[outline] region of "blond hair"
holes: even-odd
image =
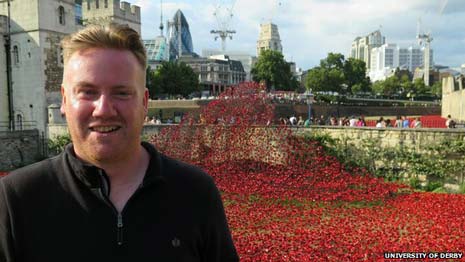
[[[76,52],[92,48],[109,48],[114,49],[127,50],[133,53],[144,70],[145,70],[147,60],[145,48],[138,33],[127,25],[113,24],[104,26],[100,25],[91,25],[79,31],[65,37],[61,42],[63,50],[63,57],[65,66],[70,57]]]

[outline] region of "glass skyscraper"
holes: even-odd
[[[169,24],[169,46],[170,60],[173,60],[179,57],[179,37],[181,41],[181,45],[182,55],[195,55],[193,51],[193,46],[191,34],[189,30],[189,25],[186,19],[181,10],[178,10],[174,16],[172,21]],[[178,31],[180,27],[180,32]]]

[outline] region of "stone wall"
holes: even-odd
[[[0,132],[0,171],[9,171],[18,167],[35,162],[40,159],[44,152],[38,130],[32,130],[8,132]]]
[[[358,127],[341,127],[319,126],[313,126],[310,128],[296,127],[291,129],[295,135],[304,135],[314,133],[327,134],[334,138],[350,141],[351,143],[358,144],[363,141],[372,140],[380,141],[378,145],[381,148],[391,148],[399,146],[404,146],[410,148],[414,148],[420,152],[424,151],[426,146],[438,144],[445,140],[465,140],[465,129],[437,129],[423,128],[419,129],[403,128],[380,128]],[[453,190],[458,190],[460,184],[464,183],[464,177],[465,173],[451,174],[446,178],[447,181],[444,186]],[[145,140],[152,135],[157,134],[164,128],[171,125],[155,125],[149,124],[144,126],[142,133]],[[49,125],[49,137],[66,133],[67,129],[65,124],[60,125]],[[429,178],[424,176],[420,177],[420,181],[425,185]]]
[[[445,139],[454,140],[465,140],[465,129],[442,129],[422,128],[418,129],[408,128],[382,128],[360,127],[339,127],[319,126],[315,126],[310,128],[295,128],[293,133],[300,135],[311,132],[319,132],[328,134],[334,138],[347,138],[352,141],[355,142],[359,140],[376,139],[380,140],[380,147],[407,146],[418,148],[427,145],[433,145],[445,140]]]

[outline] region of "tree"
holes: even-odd
[[[291,71],[290,64],[285,61],[283,56],[280,52],[271,50],[265,50],[261,52],[257,62],[256,62],[251,71],[254,81],[259,82],[264,81],[268,90],[274,88],[275,90],[292,91],[298,89],[298,83],[293,75]]]
[[[418,78],[416,79],[415,79],[413,84],[415,89],[415,95],[424,95],[430,92],[429,87],[424,84],[424,79],[422,78]]]
[[[344,55],[337,53],[329,53],[328,56],[320,61],[320,65],[310,69],[305,80],[306,88],[315,91],[328,91],[337,92],[343,94],[349,93],[364,92],[370,91],[370,81],[368,77],[366,77],[366,66],[364,61],[352,58],[345,60]]]
[[[152,66],[148,66],[146,70],[146,87],[148,88],[151,98],[152,96],[152,94],[157,94],[162,93],[157,88],[155,85],[154,73],[155,73],[151,67]]]
[[[326,59],[320,60],[320,65],[309,70],[305,83],[307,90],[317,91],[325,91],[342,92],[342,85],[345,79],[343,67],[344,63],[344,56],[340,54],[329,53]]]
[[[399,94],[399,91],[401,91],[401,87],[400,82],[397,76],[393,75],[393,76],[386,78],[386,80],[382,81],[377,81],[374,83],[372,88],[374,93],[390,97],[396,94]]]
[[[431,93],[435,96],[441,98],[442,94],[442,81],[438,81],[434,83],[431,87]]]
[[[181,95],[185,97],[192,93],[196,91],[200,91],[198,76],[189,66],[182,62],[181,63],[175,62],[169,61],[171,62],[162,62],[162,64],[153,74],[150,85],[148,85],[150,93],[152,99],[161,94],[176,95]]]
[[[371,91],[371,86],[370,79],[366,75],[366,65],[364,61],[354,58],[350,58],[344,61],[344,70],[345,82],[348,88],[347,92],[354,94],[360,92],[367,92]]]

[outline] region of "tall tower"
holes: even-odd
[[[269,23],[265,24],[261,24],[260,27],[260,31],[259,38],[257,42],[257,56],[259,56],[262,50],[272,50],[280,52],[282,52],[282,47],[277,25],[276,25],[272,23]]]
[[[183,13],[179,10],[178,10],[171,21],[168,22],[168,30],[170,50],[170,60],[174,60],[184,54],[193,54],[193,47],[192,38],[189,29],[189,25]]]

